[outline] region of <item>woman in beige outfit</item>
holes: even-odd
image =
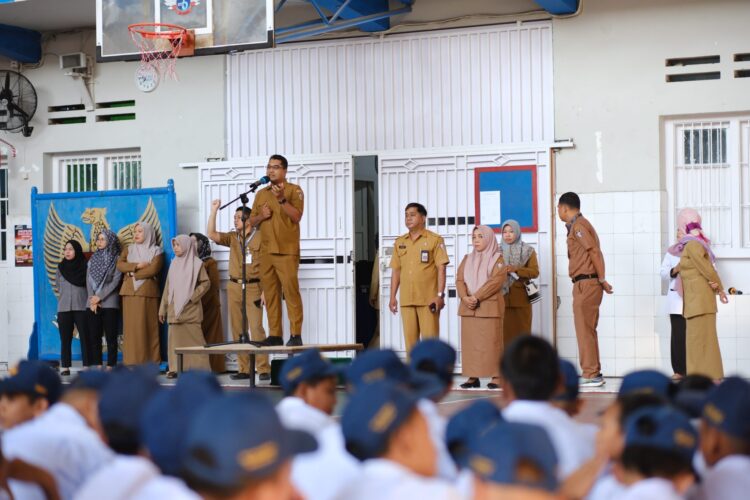
[[[674,247],[680,251],[680,260],[678,269],[679,277],[675,284],[677,289],[683,295],[683,315],[686,319],[686,342],[687,374],[704,374],[715,380],[723,379],[724,374],[716,327],[716,315],[717,311],[716,296],[717,291],[722,303],[727,303],[728,299],[719,276],[714,266],[715,258],[710,246],[710,242],[702,232],[700,215],[694,209],[682,209],[678,215],[678,224],[686,235]]]
[[[202,261],[197,256],[190,237],[186,235],[179,235],[171,241],[175,257],[170,266],[159,310],[159,321],[163,324],[165,320],[169,323],[168,338],[168,352],[169,370],[166,378],[175,378],[177,374],[177,357],[174,349],[179,347],[202,346],[204,341],[201,325],[203,317],[201,298],[210,289],[210,282]],[[195,369],[210,370],[209,358],[204,355],[184,355],[184,370]]]
[[[456,287],[460,302],[458,313],[461,318],[461,350],[463,374],[469,377],[461,388],[480,388],[479,377],[492,377],[492,381],[487,385],[489,389],[499,389],[499,362],[503,349],[503,327],[504,301],[501,291],[506,279],[503,261],[493,230],[487,226],[476,226],[472,234],[473,251],[464,257],[458,269]]]
[[[503,287],[505,310],[503,322],[503,337],[504,345],[508,345],[518,336],[531,333],[532,321],[532,306],[528,297],[525,284],[527,280],[538,278],[539,274],[539,267],[536,253],[531,246],[522,241],[522,235],[519,223],[515,220],[509,219],[502,224],[502,251],[507,279]]]
[[[142,221],[135,226],[133,243],[123,250],[117,262],[117,269],[124,275],[120,293],[122,300],[123,330],[123,364],[132,365],[150,362],[159,363],[161,358],[160,353],[160,331],[158,320],[159,299],[161,295],[159,281],[164,261],[162,247],[156,244],[156,235],[151,225]]]

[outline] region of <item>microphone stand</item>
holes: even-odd
[[[237,341],[228,341],[216,343],[206,344],[203,347],[209,347],[229,345],[246,344],[250,345],[250,339],[248,331],[248,320],[246,307],[247,299],[247,286],[246,271],[247,245],[246,226],[248,217],[245,214],[249,200],[247,195],[256,191],[260,186],[260,184],[252,187],[247,191],[242,193],[234,199],[221,206],[219,210],[224,209],[238,200],[242,202],[242,236],[241,240],[242,260],[242,330]],[[255,355],[250,353],[250,386],[255,388]],[[254,229],[253,234],[256,234]]]

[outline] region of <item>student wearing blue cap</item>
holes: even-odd
[[[700,433],[700,449],[708,467],[694,498],[700,500],[747,498],[750,493],[750,383],[738,377],[728,377],[708,395],[704,408]]]
[[[47,471],[54,479],[61,498],[72,498],[74,492],[83,484],[87,477],[111,460],[113,454],[102,441],[100,434],[97,408],[98,392],[107,376],[106,372],[82,372],[49,410],[37,417],[4,433],[2,445],[4,457],[8,460],[18,459]],[[41,498],[39,487],[25,482],[10,481],[10,488],[16,498]],[[43,367],[56,375],[51,368]]]
[[[661,372],[654,370],[638,370],[629,373],[624,376],[618,393],[618,397],[630,394],[638,393],[645,394],[654,394],[666,399],[671,399],[675,391],[675,387],[671,379]]]
[[[287,359],[281,371],[280,380],[285,396],[275,407],[284,426],[290,429],[309,432],[317,439],[319,447],[317,451],[298,456],[293,460],[292,473],[292,482],[305,497],[312,500],[324,500],[336,498],[342,489],[359,474],[359,463],[346,452],[340,426],[332,416],[336,403],[336,385],[340,370],[322,356],[316,348]]]
[[[455,349],[447,343],[439,339],[426,339],[416,343],[410,354],[410,367],[418,372],[432,376],[441,384],[443,390],[429,398],[422,398],[419,403],[419,409],[427,419],[431,434],[438,453],[438,475],[445,479],[452,480],[456,479],[458,472],[447,448],[444,439],[447,421],[440,413],[437,405],[451,390],[453,383],[453,378],[457,356]]]
[[[341,495],[340,499],[377,500],[383,499],[398,500],[432,499],[437,500],[461,498],[459,492],[448,482],[435,478],[437,471],[437,455],[426,419],[418,409],[420,395],[390,380],[374,382],[355,391],[344,410],[341,423],[347,450],[354,456],[363,462],[362,474],[359,479],[351,484]]]
[[[16,367],[10,370],[10,377],[0,381],[0,428],[7,430],[38,417],[57,401],[62,391],[62,385],[59,375],[48,365],[40,361],[22,360]]]
[[[467,465],[474,475],[474,500],[502,498],[558,498],[554,493],[558,486],[556,470],[557,460],[555,450],[546,431],[539,426],[521,423],[499,422],[469,443]]]
[[[264,396],[257,393],[243,393],[214,398],[203,406],[192,420],[185,438],[185,452],[182,462],[182,476],[190,487],[205,499],[293,500],[300,497],[290,480],[292,459],[297,455],[314,451],[317,447],[314,437],[307,432],[291,430],[283,426],[271,402]]]
[[[550,403],[561,383],[561,378],[558,355],[552,346],[544,339],[534,336],[521,336],[512,341],[503,354],[500,367],[503,378],[503,391],[509,403],[503,411],[503,417],[509,421],[535,424],[544,428],[549,434],[558,456],[559,463],[558,474],[561,479],[565,478],[594,455],[594,442],[592,434],[568,416],[565,412]]]
[[[698,436],[686,415],[679,411],[666,406],[643,408],[629,417],[625,427],[625,445],[621,458],[615,465],[615,474],[626,489],[617,500],[657,499],[662,500],[675,500],[682,499],[689,488],[693,485],[695,477],[692,466],[692,462],[698,441]]]

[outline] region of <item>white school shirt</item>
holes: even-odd
[[[361,467],[360,462],[347,452],[340,426],[332,417],[305,403],[300,397],[286,397],[279,402],[276,409],[283,425],[289,429],[306,431],[314,435],[318,443],[318,449],[314,452],[297,455],[292,462],[292,481],[296,488],[309,500],[330,500],[336,498],[344,488],[359,477]]]
[[[451,481],[455,481],[458,475],[458,471],[454,462],[448,450],[445,439],[445,435],[447,423],[446,419],[439,413],[437,404],[431,400],[427,399],[420,399],[418,403],[418,409],[426,419],[428,424],[429,432],[437,452],[437,459],[438,477]]]
[[[53,476],[62,499],[72,499],[74,493],[85,481],[89,476],[113,459],[114,454],[104,443],[96,432],[89,428],[85,420],[76,409],[65,403],[56,403],[47,412],[32,420],[9,430],[3,434],[2,445],[3,454],[6,460],[19,459],[46,470]],[[45,495],[39,487],[28,483],[11,480],[9,485],[16,498],[27,500],[44,499]]]
[[[624,493],[626,489],[626,487],[616,479],[611,470],[611,465],[608,465],[602,473],[597,479],[586,497],[586,500],[611,500],[618,497]]]
[[[672,482],[662,478],[649,478],[637,482],[628,487],[618,496],[612,500],[684,500],[685,497],[681,495],[676,491]]]
[[[558,461],[557,477],[561,479],[565,478],[580,467],[585,462],[593,456],[595,444],[591,433],[582,428],[562,410],[544,401],[514,400],[502,412],[503,417],[508,421],[539,425],[546,430],[555,449]]]
[[[683,315],[683,299],[675,289],[675,284],[676,278],[672,278],[670,273],[672,269],[678,265],[680,261],[680,257],[675,256],[667,252],[664,257],[661,265],[660,272],[662,279],[668,280],[667,305],[667,313],[670,314]]]
[[[426,478],[415,474],[401,465],[386,459],[372,459],[364,462],[360,476],[353,482],[339,495],[338,500],[437,500],[457,500],[466,498],[449,482],[436,478]]]
[[[177,478],[168,476],[157,476],[146,483],[135,493],[130,498],[130,500],[202,500],[201,496],[189,489],[183,481]]]
[[[731,455],[722,459],[706,471],[702,479],[702,483],[695,488],[694,493],[689,496],[693,500],[729,500],[750,498],[750,456]]]
[[[160,474],[159,469],[148,459],[138,456],[117,455],[107,466],[101,468],[87,480],[83,486],[75,495],[75,500],[101,500],[105,498],[109,500],[130,500],[146,483],[157,478]]]

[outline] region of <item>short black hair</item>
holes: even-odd
[[[125,426],[118,423],[110,422],[102,424],[103,430],[110,448],[116,453],[122,455],[136,455],[140,452],[141,446],[140,438],[138,430],[130,426]]]
[[[689,374],[681,379],[676,385],[678,392],[684,390],[708,391],[714,387],[715,385],[711,378],[702,374]]]
[[[573,192],[567,192],[560,196],[558,203],[560,205],[565,205],[571,208],[576,209],[580,209],[581,205],[579,196]]]
[[[416,208],[419,214],[420,214],[425,217],[427,216],[427,211],[423,204],[412,202],[408,204],[407,204],[405,208],[405,211],[411,208]]]
[[[270,160],[279,160],[282,164],[283,168],[286,170],[288,167],[288,160],[283,156],[279,154],[274,154],[270,156],[269,161],[270,163]]]
[[[235,213],[241,211],[245,217],[250,217],[251,215],[252,210],[251,209],[247,207],[240,206],[236,209]]]
[[[422,359],[415,367],[418,371],[435,375],[438,380],[443,384],[445,388],[450,387],[453,382],[453,374],[439,368],[433,359]]]
[[[631,393],[618,398],[617,401],[620,410],[619,419],[619,426],[624,431],[627,419],[637,411],[643,408],[650,407],[657,407],[666,405],[667,401],[660,395],[652,393]]]
[[[543,401],[549,401],[553,396],[560,378],[559,361],[558,354],[551,344],[542,338],[531,335],[525,335],[515,339],[508,347],[501,358],[500,369],[502,374],[511,386],[517,398],[522,400]]]
[[[316,376],[299,382],[291,386],[288,391],[284,392],[285,396],[289,396],[293,395],[302,383],[304,383],[312,387],[315,387],[326,380],[333,379],[337,381],[337,375],[327,375],[325,376]]]
[[[620,460],[625,469],[635,471],[646,478],[651,478],[655,477],[664,478],[671,478],[683,473],[694,473],[691,461],[674,451],[650,446],[634,445],[625,448]]]

